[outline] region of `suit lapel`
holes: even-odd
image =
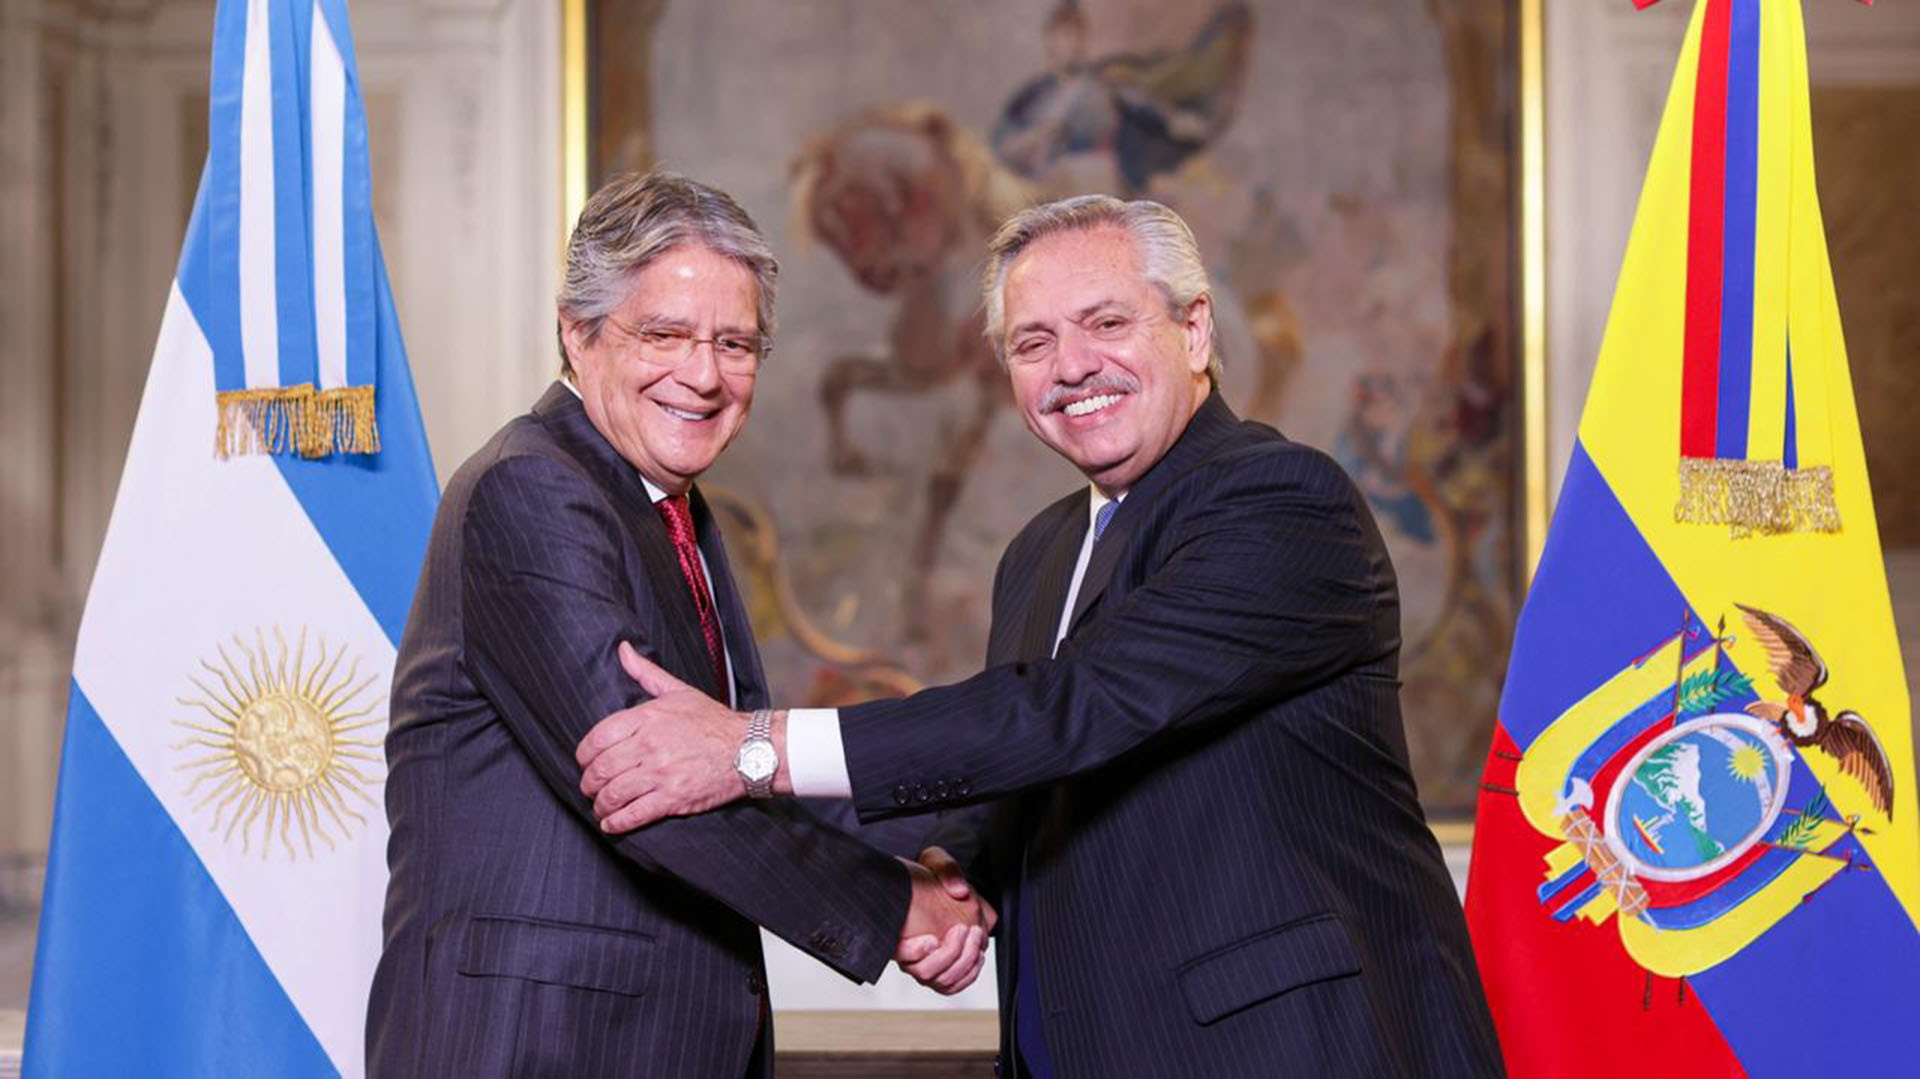
[[[698,543],[706,555],[715,604],[725,636],[735,684],[735,707],[744,710],[766,706],[770,701],[747,610],[733,576],[717,519],[696,485],[691,499]]]
[[[1052,655],[1062,609],[1088,523],[1088,493],[1084,490],[1065,504],[1064,515],[1051,530],[1052,539],[1043,551],[1030,593],[1030,604],[1017,658],[1025,660],[1045,659]]]
[[[696,609],[667,529],[638,473],[593,426],[576,394],[557,381],[535,406],[534,411],[569,454],[581,461],[611,495],[611,500],[636,547],[647,579],[643,587],[658,607],[668,640],[653,643],[663,649],[659,661],[680,679],[701,688],[717,699],[725,694],[715,684]]]
[[[1221,442],[1238,427],[1239,421],[1216,391],[1203,402],[1169,452],[1139,480],[1120,504],[1091,553],[1069,623],[1069,631],[1105,592],[1121,555],[1153,503],[1183,475],[1212,455]]]

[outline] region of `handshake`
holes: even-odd
[[[998,919],[994,908],[974,892],[956,861],[941,847],[929,847],[920,854],[918,861],[902,860],[910,872],[912,887],[910,906],[895,956],[898,967],[925,986],[943,994],[956,994],[973,983],[984,966],[986,943]]]

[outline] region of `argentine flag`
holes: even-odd
[[[382,806],[387,694],[395,652],[425,547],[437,490],[372,221],[366,128],[344,0],[219,0],[214,31],[208,158],[162,324],[114,510],[80,627],[27,1028],[26,1076],[306,1076],[363,1073],[364,1010],[380,943],[387,831]]]

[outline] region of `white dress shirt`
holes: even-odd
[[[732,661],[725,637],[725,625],[721,620],[721,643],[727,683],[727,705],[733,708],[737,693]],[[717,596],[712,587],[713,576],[704,553],[699,547],[696,539],[696,552],[700,559],[702,572],[708,582],[709,596],[714,603],[716,622],[721,618],[717,603]],[[669,496],[666,491],[655,484],[636,468],[635,473],[642,481],[652,503],[656,505]],[[560,381],[577,397],[581,396],[578,389],[569,378],[562,377]]]
[[[787,722],[787,762],[794,795],[801,797],[850,797],[852,793],[837,709],[790,709]],[[1114,499],[1107,498],[1097,487],[1090,485],[1088,523],[1059,620],[1054,643],[1055,651],[1066,634],[1094,543],[1094,524],[1101,509],[1111,501],[1124,501],[1125,491]]]

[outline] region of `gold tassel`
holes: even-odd
[[[1734,539],[1755,534],[1779,534],[1791,532],[1838,532],[1841,528],[1830,466],[1787,470],[1781,461],[1707,458],[1682,458],[1679,467],[1680,496],[1675,510],[1676,522],[1728,526]]]
[[[289,453],[306,458],[320,458],[336,453],[372,454],[380,451],[373,386],[352,386],[316,392],[311,383],[294,386],[218,392],[215,455],[222,460],[237,455]]]
[[[372,454],[379,452],[380,444],[376,421],[374,387],[370,385],[345,387],[323,391],[316,397],[315,422],[322,427],[326,448],[314,456],[330,453]]]

